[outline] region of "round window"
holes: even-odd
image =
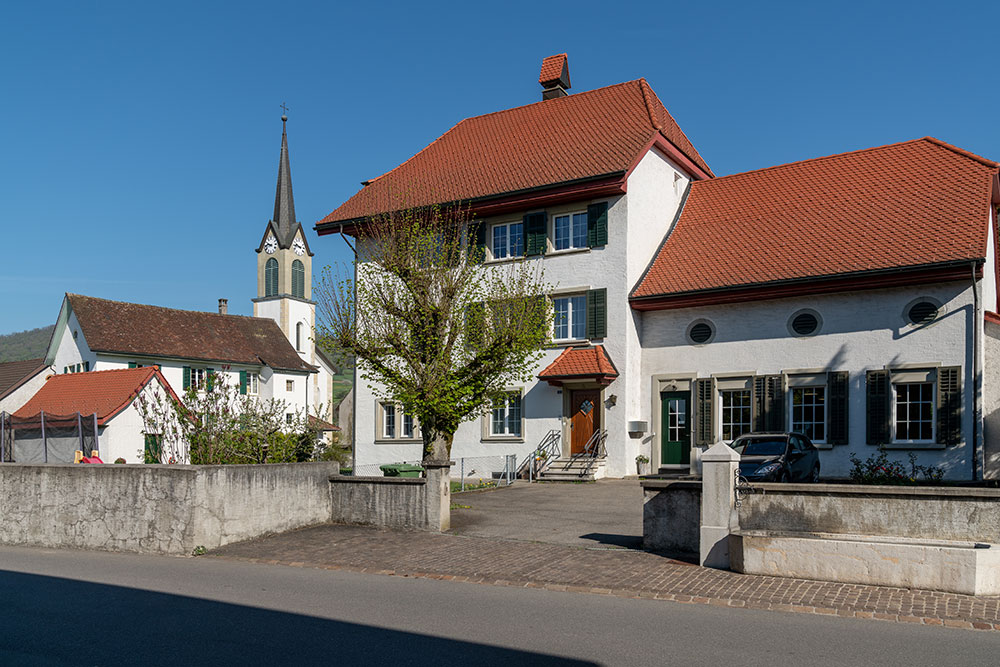
[[[790,328],[795,335],[802,336],[810,336],[816,333],[820,326],[820,322],[816,313],[809,311],[803,311],[794,315],[790,322]]]
[[[688,331],[688,337],[691,342],[695,344],[704,344],[710,342],[714,335],[714,328],[708,321],[698,321],[691,325]]]
[[[939,312],[939,307],[934,303],[930,301],[919,301],[908,308],[907,317],[910,322],[915,325],[920,325],[927,324],[934,321],[937,317]]]

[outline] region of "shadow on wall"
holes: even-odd
[[[167,665],[210,664],[384,664],[439,665],[501,661],[508,664],[589,665],[593,663],[547,655],[270,610],[116,586],[19,573],[0,571],[0,594],[7,609],[18,609],[17,613],[6,614],[0,653],[1,664],[120,664]],[[114,610],[113,616],[104,615],[105,631],[94,632],[94,610]],[[116,630],[115,618],[124,620]]]

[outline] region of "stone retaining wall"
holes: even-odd
[[[427,477],[422,478],[333,476],[329,480],[331,503],[331,520],[336,523],[371,525],[382,527],[445,531],[450,528],[450,493],[449,466],[423,462]]]
[[[54,465],[0,464],[0,544],[79,548],[188,555],[197,547],[212,548],[258,536],[331,521],[330,477],[340,472],[338,463],[316,463],[210,466],[158,465]]]
[[[700,517],[702,485],[701,481],[680,481],[651,479],[641,481],[644,493],[643,516],[643,549],[668,555],[689,558],[698,556],[699,550]]]

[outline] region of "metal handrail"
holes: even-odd
[[[522,462],[516,469],[515,477],[520,477],[526,473],[529,481],[541,474],[561,453],[560,441],[561,437],[561,431],[557,429],[549,430],[536,447]],[[542,462],[536,463],[537,452],[544,452],[547,456]]]

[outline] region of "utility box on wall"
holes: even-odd
[[[644,421],[627,421],[627,430],[631,438],[640,438],[648,429],[648,422]]]

